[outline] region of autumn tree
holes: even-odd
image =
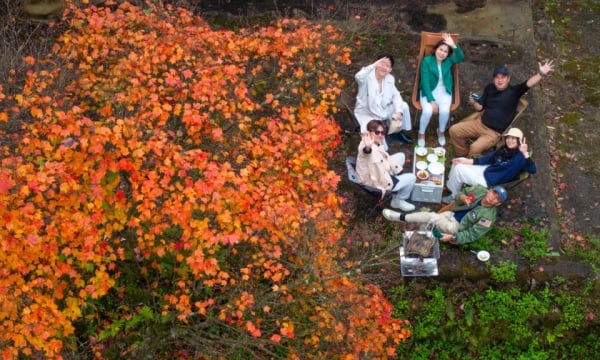
[[[409,333],[404,321],[391,317],[391,306],[377,287],[354,278],[344,265],[345,252],[339,243],[344,229],[336,189],[340,176],[326,167],[341,138],[334,118],[337,98],[345,85],[335,69],[350,64],[350,50],[344,46],[340,32],[333,27],[284,18],[270,26],[233,31],[212,29],[190,11],[151,4],[139,7],[126,3],[84,8],[70,6],[63,18],[69,24],[46,59],[26,58],[28,77],[19,94],[0,94],[0,121],[20,121],[20,131],[1,134],[15,145],[4,146],[0,179],[1,216],[0,289],[0,346],[4,359],[31,353],[59,359],[86,336],[96,357],[107,357],[114,350],[120,356],[153,353],[155,357],[199,358],[340,358],[349,359],[386,358]]]

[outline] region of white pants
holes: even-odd
[[[360,132],[363,133],[367,131],[366,127],[368,123],[372,120],[380,120],[387,124],[395,114],[395,109],[391,107],[387,107],[388,115],[386,119],[371,119],[367,117],[361,117],[357,116],[357,120],[358,120],[361,128]],[[408,104],[405,102],[403,102],[401,112],[402,110],[402,129],[408,131],[412,130],[412,125],[410,111]]]
[[[380,120],[387,124],[385,125],[389,127],[389,122],[395,114],[395,109],[391,107],[388,107],[388,115],[386,119],[372,119],[367,117],[359,116],[355,115],[360,125],[360,130],[361,134],[367,132],[367,124],[372,120]],[[402,114],[402,129],[408,131],[412,130],[412,125],[410,111],[408,104],[403,101],[401,110]],[[388,150],[388,146],[386,141],[385,136],[381,144],[386,151]]]
[[[450,211],[440,213],[430,212],[418,212],[410,213],[405,215],[405,222],[418,223],[433,224],[439,230],[443,233],[452,234],[457,233],[459,228],[459,224],[454,217],[454,213]]]
[[[416,180],[416,176],[412,173],[401,173],[403,174],[393,175],[398,181],[392,190],[394,196],[402,200],[405,200],[409,198]],[[392,158],[394,158],[395,162],[403,166],[405,162],[405,154],[400,152],[389,156]]]
[[[484,170],[490,165],[485,165],[453,164],[451,168],[446,186],[451,193],[453,197],[459,193],[463,185],[463,184],[474,185],[482,185],[487,187],[487,183],[484,176]]]
[[[439,125],[438,130],[443,133],[446,129],[450,114],[450,109],[452,102],[452,95],[447,93],[444,86],[438,86],[432,92],[439,110]],[[427,128],[433,113],[433,107],[428,101],[426,97],[421,97],[420,102],[422,109],[422,113],[420,119],[419,134],[425,134]]]

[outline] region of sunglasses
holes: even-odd
[[[385,135],[385,131],[381,131],[378,130],[374,131],[373,131],[375,135]]]

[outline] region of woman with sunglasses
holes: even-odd
[[[359,145],[356,168],[357,174],[361,183],[370,186],[381,189],[383,194],[390,189],[393,193],[391,207],[398,209],[404,212],[409,212],[415,209],[414,205],[405,200],[409,198],[416,180],[415,174],[411,173],[402,174],[405,159],[405,155],[399,152],[392,155],[388,154],[382,145],[386,132],[385,124],[380,120],[370,120],[366,126],[366,132],[362,133],[362,140]]]

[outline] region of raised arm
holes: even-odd
[[[526,142],[526,138],[524,136],[521,145],[520,143],[519,150],[523,155],[526,161],[525,166],[528,173],[533,174],[537,172],[537,168],[535,163],[531,157],[530,158],[530,154],[528,150],[528,146]]]
[[[527,86],[530,88],[534,86],[540,82],[542,80],[543,76],[545,76],[550,72],[554,70],[553,60],[545,60],[544,64],[540,63],[538,63],[538,72],[527,80]]]

